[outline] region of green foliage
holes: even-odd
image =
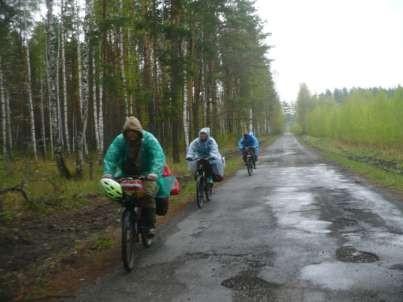
[[[403,129],[402,125],[403,117],[403,89],[399,88],[391,91],[381,90],[356,90],[347,95],[342,102],[337,102],[334,97],[322,96],[312,98],[313,107],[307,115],[306,124],[306,132],[310,135],[318,137],[327,137],[335,139],[358,144],[375,145],[381,148],[401,148],[403,145]]]
[[[108,237],[104,234],[100,234],[91,244],[90,249],[93,250],[97,251],[101,251],[109,249],[113,246],[113,239]]]
[[[291,132],[297,135],[302,135],[303,133],[302,127],[301,127],[299,123],[295,122],[291,125]]]
[[[326,156],[344,166],[365,176],[376,183],[403,191],[403,129],[402,125],[403,117],[403,87],[390,90],[380,89],[355,89],[349,92],[345,89],[314,96],[309,99],[310,109],[306,111],[304,120],[305,132],[311,137],[304,137],[305,142],[323,151]],[[300,134],[304,131],[295,130]]]
[[[70,135],[77,133],[79,125],[75,120],[79,114],[79,94],[77,46],[78,26],[90,21],[89,39],[79,43],[83,51],[88,49],[94,61],[89,84],[90,98],[94,92],[98,103],[103,102],[105,112],[113,111],[114,115],[104,114],[105,144],[108,144],[121,127],[125,114],[125,97],[129,100],[134,114],[140,117],[145,127],[155,133],[161,140],[172,156],[184,149],[184,134],[181,130],[185,92],[185,83],[190,83],[188,97],[191,134],[196,134],[199,128],[208,125],[215,130],[216,136],[237,135],[249,125],[250,109],[253,113],[253,127],[255,132],[265,134],[271,129],[274,134],[282,130],[282,111],[278,96],[274,88],[269,62],[265,56],[269,48],[263,41],[269,35],[264,33],[262,23],[257,16],[253,1],[245,0],[183,1],[179,2],[139,0],[135,1],[125,0],[114,1],[94,0],[94,10],[88,21],[76,15],[76,1],[64,0],[64,8],[62,12],[56,2],[54,7],[55,29],[58,34],[54,42],[59,48],[61,34],[65,37],[67,100],[62,96],[63,84],[61,70],[59,70],[59,93],[62,105],[66,102],[69,110],[65,116],[63,107],[60,125],[64,125],[66,117]],[[34,98],[34,113],[41,152],[46,153],[41,135],[43,131],[48,149],[50,145],[47,96],[48,90],[46,78],[46,20],[32,22],[32,16],[37,11],[38,0],[25,1],[33,8],[28,13],[20,1],[8,0],[3,3],[6,14],[0,25],[2,40],[0,51],[6,82],[6,91],[14,97],[11,106],[11,124],[20,124],[18,139],[15,129],[10,130],[15,141],[30,138],[30,126],[26,103],[26,94],[24,89],[26,65],[21,37],[23,9],[27,12],[30,51],[31,55],[32,87]],[[87,141],[90,149],[95,149],[93,109],[90,105]],[[44,101],[45,129],[42,131],[40,106],[42,92]],[[30,147],[25,143],[15,145],[16,149]],[[126,85],[123,80],[121,61],[122,58]],[[63,33],[59,30],[63,22]],[[122,55],[120,41],[124,47]]]
[[[301,84],[299,92],[297,98],[297,113],[296,111],[297,123],[298,121],[300,128],[301,126],[302,133],[306,133],[307,131],[308,115],[312,109],[313,105],[311,94],[306,84]]]

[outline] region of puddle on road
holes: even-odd
[[[390,267],[390,269],[394,270],[403,271],[403,265],[401,262],[400,264],[396,264]]]
[[[344,217],[339,217],[334,219],[333,224],[334,229],[339,230],[343,228],[356,226],[358,225],[358,221],[357,220]]]
[[[297,236],[301,236],[301,232],[311,234],[327,234],[331,232],[330,227],[332,223],[331,222],[319,219],[320,209],[314,202],[314,195],[310,192],[299,191],[293,186],[283,186],[273,191],[271,195],[267,197],[267,201],[266,203],[272,206],[273,212],[280,226],[285,228],[294,230],[297,234]]]
[[[348,291],[353,290],[354,292],[363,291],[369,291],[380,292],[385,291],[389,293],[401,292],[402,286],[403,276],[402,272],[390,270],[391,269],[383,267],[377,263],[353,263],[341,262],[323,262],[319,264],[308,265],[301,270],[300,279],[308,282],[315,286],[332,290]],[[359,301],[369,301],[367,300],[356,300]]]
[[[253,296],[258,295],[272,295],[273,291],[281,287],[281,285],[274,283],[269,282],[256,276],[254,272],[244,271],[235,276],[222,281],[221,285],[232,290],[244,292]]]
[[[379,257],[376,254],[364,251],[360,251],[355,248],[351,246],[346,246],[339,248],[336,252],[336,258],[340,261],[344,262],[357,263],[371,263],[379,261]]]

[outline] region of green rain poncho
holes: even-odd
[[[170,192],[170,188],[165,188],[166,184],[163,179],[162,174],[165,163],[165,156],[162,148],[160,144],[153,134],[144,130],[136,117],[128,117],[123,128],[123,132],[116,137],[110,145],[104,158],[104,175],[109,174],[115,178],[119,178],[127,176],[125,173],[126,160],[128,159],[128,155],[129,145],[124,135],[125,131],[132,130],[140,132],[142,136],[139,154],[136,161],[140,175],[146,176],[151,173],[158,175],[157,184],[160,188],[157,196],[166,195],[166,192]]]

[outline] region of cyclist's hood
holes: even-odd
[[[129,131],[130,130],[137,131],[141,133],[144,131],[142,126],[140,122],[136,117],[132,116],[128,117],[127,116],[125,123],[123,127],[123,132]]]
[[[203,133],[207,134],[208,137],[210,137],[210,128],[206,127],[204,128],[202,128],[199,132],[199,136],[202,132]]]

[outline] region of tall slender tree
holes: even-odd
[[[2,124],[1,122],[2,130],[2,141],[3,145],[2,148],[3,154],[3,158],[6,159],[8,158],[7,149],[7,136],[6,117],[7,119],[6,112],[6,100],[4,88],[4,83],[2,65],[2,59],[0,56],[0,104],[1,110]]]

